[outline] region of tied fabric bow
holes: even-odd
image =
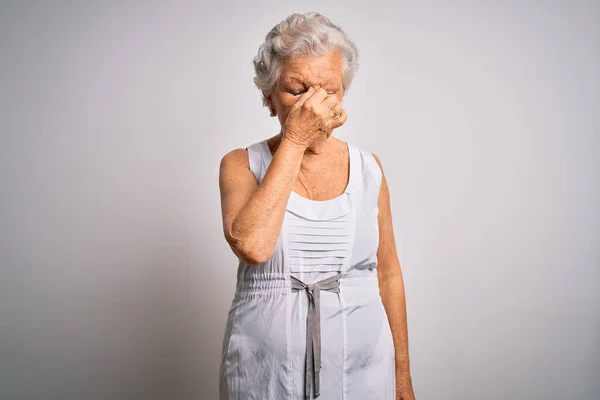
[[[323,290],[336,293],[339,293],[339,280],[342,276],[342,272],[317,282],[311,284],[307,284],[295,277],[291,275],[292,289],[295,292],[306,290],[308,295],[309,303],[307,319],[306,342],[305,390],[305,399],[310,399],[310,390],[312,381],[311,376],[311,369],[313,374],[315,383],[314,388],[314,394],[317,398],[320,394],[321,347],[320,312],[320,291]]]

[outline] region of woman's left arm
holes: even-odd
[[[378,200],[379,247],[377,253],[378,266],[377,271],[381,298],[391,327],[395,349],[396,371],[396,400],[414,400],[415,398],[410,371],[410,364],[408,348],[408,337],[407,318],[404,283],[400,264],[398,258],[393,230],[389,190],[380,158],[373,154],[382,172],[382,180]]]

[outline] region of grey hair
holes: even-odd
[[[348,90],[359,67],[358,58],[358,48],[354,43],[339,26],[334,24],[326,17],[316,12],[309,12],[302,14],[294,13],[276,25],[267,33],[264,43],[260,45],[257,55],[253,61],[256,76],[254,80],[256,87],[266,93],[270,93],[276,85],[280,77],[281,71],[281,61],[289,57],[300,56],[321,56],[337,48],[341,50],[343,55],[342,82],[344,91]],[[268,106],[264,95],[262,95],[263,106]]]

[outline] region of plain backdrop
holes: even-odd
[[[360,69],[343,102],[350,118],[333,134],[380,157],[390,186],[396,242],[406,285],[412,376],[418,400],[597,399],[600,392],[600,173],[600,4],[596,1],[345,1],[333,2],[301,1],[1,1],[0,5],[0,399],[120,400],[216,400],[223,331],[235,284],[237,260],[223,238],[218,187],[219,162],[224,154],[277,134],[280,124],[262,106],[251,62],[269,29],[293,12],[318,11],[340,25],[360,47]]]

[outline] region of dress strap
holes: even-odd
[[[264,158],[262,152],[261,146],[261,142],[257,142],[245,148],[248,152],[249,167],[256,179],[259,184],[262,180],[265,172],[264,167]]]
[[[361,160],[363,165],[364,171],[369,177],[370,179],[374,179],[376,186],[376,192],[378,195],[382,180],[382,171],[374,157],[372,152],[360,149],[361,156]]]

